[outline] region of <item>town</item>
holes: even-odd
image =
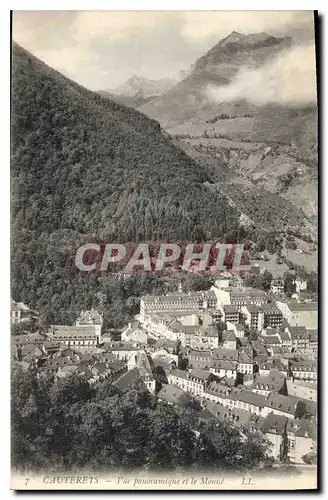
[[[121,332],[120,339],[116,340],[103,329],[102,311],[94,309],[81,311],[74,325],[52,325],[45,332],[12,334],[12,359],[25,371],[34,372],[37,376],[55,380],[75,375],[85,377],[91,386],[108,378],[117,390],[123,393],[134,387],[142,387],[170,405],[195,408],[201,421],[228,422],[241,429],[248,428],[263,434],[271,444],[271,454],[276,463],[285,462],[297,465],[315,463],[316,458],[318,321],[318,304],[306,295],[306,283],[295,276],[295,293],[290,297],[285,294],[283,280],[272,280],[269,292],[245,286],[243,278],[225,273],[207,290],[184,293],[178,281],[176,292],[158,296],[153,295],[143,296],[140,301],[140,311]],[[31,318],[38,315],[25,304],[11,300],[11,326],[19,325],[22,330]]]

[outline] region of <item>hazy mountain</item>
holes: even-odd
[[[315,224],[310,231],[314,236],[317,212],[317,108],[311,92],[315,86],[315,68],[308,72],[313,81],[307,89],[298,78],[297,69],[301,57],[311,59],[311,48],[295,45],[290,37],[279,38],[263,33],[246,35],[234,32],[218,43],[203,56],[196,61],[190,74],[163,95],[140,107],[147,115],[159,121],[168,132],[178,138],[182,146],[188,145],[188,154],[196,158],[201,154],[214,161],[220,161],[234,173],[237,189],[247,180],[259,190],[264,189],[290,202]],[[299,102],[292,101],[296,95]]]
[[[158,96],[169,90],[169,89],[176,84],[176,81],[169,78],[164,78],[157,80],[153,80],[133,75],[123,84],[115,88],[112,92],[117,95],[122,95],[132,97],[140,93],[147,97],[154,96]]]
[[[112,90],[100,90],[98,93],[103,96],[125,105],[137,108],[153,99],[155,97],[162,95],[176,84],[178,80],[168,78],[164,78],[157,80],[153,80],[133,75],[123,84]]]
[[[290,37],[278,38],[263,33],[256,35],[245,35],[234,32],[222,40],[204,55],[196,61],[190,74],[184,79],[161,96],[155,99],[151,103],[142,106],[141,110],[150,116],[159,119],[161,123],[174,122],[189,118],[200,112],[205,111],[210,107],[207,91],[208,85],[225,86],[231,82],[239,70],[244,67],[253,68],[259,67],[281,51],[291,46],[292,42]]]
[[[140,107],[144,104],[152,100],[155,97],[151,96],[146,97],[144,94],[140,93],[133,96],[129,96],[113,94],[112,92],[104,90],[100,91],[96,92],[103,97],[104,97],[120,104],[138,109]]]

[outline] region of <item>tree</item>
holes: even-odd
[[[132,389],[123,394],[119,392],[113,393],[109,381],[98,384],[96,389],[90,388],[87,382],[74,376],[54,381],[38,378],[32,373],[27,374],[15,366],[12,377],[12,454],[13,466],[38,471],[46,469],[65,471],[83,467],[99,471],[126,467],[151,470],[178,470],[199,467],[256,467],[266,462],[267,446],[261,435],[255,435],[246,430],[241,431],[229,425],[218,423],[200,424],[198,420],[199,405],[192,401],[188,408],[174,407],[158,400],[145,389]]]
[[[296,290],[295,280],[295,276],[292,274],[288,272],[285,272],[284,275],[284,292],[289,296],[291,296]]]
[[[308,291],[315,293],[318,293],[318,274],[312,271],[307,279],[307,287]]]

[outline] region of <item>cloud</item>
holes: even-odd
[[[87,43],[92,40],[106,39],[108,41],[118,40],[134,34],[149,30],[154,30],[161,23],[169,20],[171,12],[131,11],[81,11],[77,13],[71,27],[71,32],[74,39],[80,43]]]
[[[123,83],[134,73],[150,78],[173,77],[181,70],[185,70],[222,38],[235,30],[245,33],[266,31],[274,35],[282,36],[287,35],[292,31],[297,40],[305,37],[313,39],[313,20],[311,12],[229,11],[68,11],[13,11],[13,39],[51,66],[89,88],[113,88]]]
[[[211,101],[218,102],[227,102],[238,99],[245,99],[254,104],[279,103],[289,105],[316,103],[316,76],[315,49],[313,44],[296,46],[285,51],[270,62],[256,69],[242,68],[237,74],[230,85],[224,87],[208,86],[206,94]]]
[[[183,24],[182,35],[192,40],[197,40],[214,35],[225,37],[233,31],[239,31],[246,34],[266,31],[274,33],[283,31],[294,26],[307,29],[313,29],[313,15],[312,11],[203,11],[197,12],[189,11],[182,14]]]

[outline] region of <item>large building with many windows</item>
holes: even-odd
[[[161,296],[143,296],[140,303],[140,316],[143,321],[147,315],[162,313],[169,313],[173,312],[189,314],[199,310],[200,309],[216,309],[217,305],[217,299],[215,293],[211,290],[205,291],[183,293],[174,293]]]
[[[302,326],[308,329],[316,329],[318,322],[318,306],[317,302],[285,302],[277,301],[277,305],[280,309],[284,317],[290,326]]]

